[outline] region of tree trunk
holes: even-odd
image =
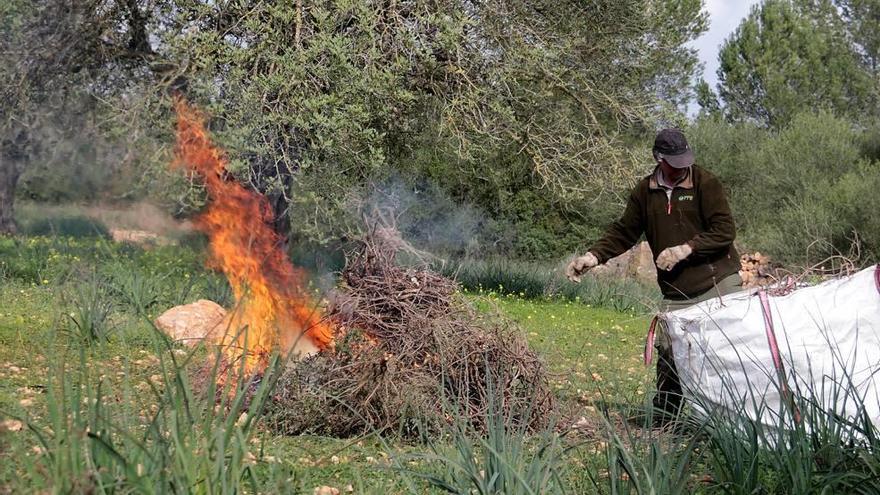
[[[13,216],[14,208],[14,198],[16,186],[21,172],[18,161],[6,156],[0,156],[0,235],[7,234],[11,235],[17,233],[17,227]]]

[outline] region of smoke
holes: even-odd
[[[402,250],[400,260],[406,261],[407,252],[423,261],[440,262],[446,260],[483,255],[487,245],[499,241],[497,222],[473,205],[457,200],[444,192],[438,185],[426,180],[407,180],[397,175],[367,186],[346,200],[345,215],[354,227],[353,231],[341,225],[328,230],[333,241],[321,243],[305,240],[291,244],[291,254],[295,264],[310,271],[312,284],[318,289],[325,292],[335,288],[337,275],[345,265],[345,254],[356,247],[352,240],[367,229],[390,227],[397,231],[406,248]]]
[[[434,183],[427,181],[413,182],[394,177],[370,188],[363,200],[358,202],[361,213],[367,216],[378,214],[385,223],[396,228],[404,239],[418,249],[429,252],[439,257],[466,257],[478,252],[485,242],[492,242],[495,222],[477,207],[452,198]]]

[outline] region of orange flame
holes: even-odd
[[[267,199],[235,182],[227,172],[227,159],[224,151],[213,144],[205,128],[203,114],[179,98],[175,103],[178,119],[174,166],[182,167],[201,176],[208,194],[209,204],[196,219],[195,226],[210,237],[210,265],[221,270],[228,278],[239,307],[228,323],[228,328],[237,335],[234,342],[227,339],[222,343],[236,356],[245,355],[248,371],[265,367],[267,357],[273,350],[309,352],[331,346],[334,332],[324,321],[304,289],[305,274],[291,263],[281,248],[281,239],[271,227],[273,215]]]

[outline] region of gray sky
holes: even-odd
[[[691,44],[698,49],[701,62],[705,63],[704,77],[712,89],[716,90],[718,61],[717,57],[720,46],[727,37],[734,31],[741,21],[749,12],[752,5],[759,3],[759,0],[705,0],[705,8],[710,14],[709,30]],[[697,110],[695,103],[691,110],[691,114]]]

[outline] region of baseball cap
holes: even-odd
[[[658,159],[662,158],[674,168],[684,168],[689,167],[694,164],[695,159],[692,151],[683,133],[678,129],[663,129],[657,134],[652,151]]]

